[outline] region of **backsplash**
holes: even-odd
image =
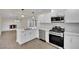
[[[79,33],[79,23],[73,23],[75,24],[68,23],[70,24],[65,24],[65,31],[68,32]]]
[[[62,26],[60,27],[65,28],[65,31],[68,32],[79,33],[79,23],[72,23],[74,24],[70,23],[65,24],[63,23],[49,23],[51,24],[47,23],[42,23],[40,27],[44,27],[51,28],[55,26]]]
[[[60,27],[64,28],[64,23],[41,23],[40,27],[44,27],[51,28],[56,26],[60,26]]]

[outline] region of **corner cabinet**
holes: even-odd
[[[66,9],[65,16],[65,23],[79,23],[79,10],[75,9],[68,9],[67,11]]]
[[[41,23],[51,23],[51,13],[47,13],[39,15],[38,16],[38,21]]]

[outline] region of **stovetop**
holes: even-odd
[[[49,34],[56,35],[57,36],[64,37],[64,28],[61,28],[60,26],[56,26],[52,28],[49,32]]]
[[[59,33],[64,33],[64,28],[61,28],[60,26],[56,26],[54,27],[49,31],[51,31]]]

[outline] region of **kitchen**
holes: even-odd
[[[51,21],[51,11],[47,13],[39,15],[37,18],[38,23],[37,24],[38,24],[37,29],[33,29],[33,27],[32,28],[31,27],[27,29],[23,30],[24,32],[27,31],[27,33],[29,32],[30,35],[31,35],[29,39],[29,36],[26,36],[25,38],[28,38],[28,42],[29,40],[34,39],[31,36],[33,36],[33,35],[36,36],[35,38],[39,38],[40,40],[47,42],[47,43],[51,43],[49,42],[49,30],[51,30],[53,27],[58,26],[62,27],[62,28],[64,28],[63,24],[64,25],[64,19],[63,19],[63,22],[61,21],[61,19],[58,19],[59,22],[51,23],[52,21]],[[21,36],[19,37],[17,36],[18,38],[17,38],[17,42],[19,42],[19,44],[22,44],[27,42],[27,40],[24,40],[25,41],[21,40],[21,38],[20,38]],[[63,47],[57,46],[55,45],[57,48],[62,48]],[[59,16],[63,16],[64,15],[64,13],[62,15],[59,15]],[[58,16],[57,14],[56,15],[54,14],[55,17]],[[23,36],[24,36],[24,33],[22,37],[24,38]],[[62,43],[65,42],[63,41]],[[32,31],[30,29],[32,29]],[[61,33],[59,33],[61,35]],[[25,35],[27,35],[26,33]],[[20,33],[20,32],[17,32]],[[45,20],[47,20],[45,21]],[[52,25],[50,26],[50,25]],[[31,33],[30,32],[31,31]],[[34,32],[34,31],[36,31]],[[32,33],[34,33],[32,34]],[[63,39],[64,40],[64,38]],[[62,44],[62,45],[64,45]],[[63,10],[64,11],[64,10]],[[61,18],[61,17],[60,17]],[[29,29],[29,30],[28,30]],[[19,30],[18,30],[19,31]],[[29,31],[30,30],[30,31]],[[22,32],[23,33],[23,32]],[[36,32],[36,33],[35,32]],[[36,34],[36,35],[35,35]],[[31,39],[30,39],[31,38]]]
[[[79,31],[77,30],[78,28],[79,23],[78,25],[79,20],[78,22],[79,16],[78,18],[79,12],[79,10],[70,9],[66,10],[68,9],[27,9],[29,10],[25,9],[21,9],[20,12],[21,12],[20,14],[18,11],[19,11],[19,10],[15,9],[17,10],[12,11],[14,10],[3,10],[6,12],[2,13],[4,12],[1,13],[2,18],[0,19],[2,19],[0,25],[1,23],[0,31],[1,33],[5,31],[11,31],[16,30],[16,42],[20,45],[22,46],[23,45],[26,43],[27,43],[33,40],[34,39],[39,39],[43,42],[53,46],[57,48],[58,49],[69,49],[73,48],[74,49],[79,48],[78,43],[79,42],[78,39],[79,38],[78,35],[79,35],[78,33]],[[10,12],[13,12],[13,16],[12,14],[9,15]],[[74,43],[74,45],[73,42],[73,38],[75,38]],[[17,13],[16,12],[18,12],[19,13],[18,14]],[[3,11],[2,9],[1,11]],[[17,14],[17,15],[16,15],[14,14]],[[73,46],[71,45],[73,44]],[[5,16],[7,17],[4,17]],[[14,19],[16,20],[13,20]]]

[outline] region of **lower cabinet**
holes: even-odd
[[[64,48],[67,49],[79,49],[79,35],[75,35],[71,34],[69,35],[65,35],[64,42]]]
[[[75,37],[73,38],[72,39],[72,49],[79,49],[79,37]]]
[[[24,31],[22,31],[21,34],[21,40],[20,38],[21,44],[22,44],[29,41],[30,39],[30,31],[28,30]]]
[[[21,41],[20,45],[21,44],[25,43],[33,39],[38,38],[38,30],[24,30],[26,31],[21,31],[21,36],[20,43]]]
[[[67,36],[65,36],[64,39],[64,48],[69,49],[70,49],[72,45],[72,41],[71,37]]]
[[[40,29],[39,32],[39,39],[41,39],[49,43],[49,30]]]
[[[38,38],[38,33],[39,35],[38,30],[30,30],[30,38],[31,40],[37,38]]]
[[[45,31],[43,30],[39,30],[39,38],[43,40],[45,40]]]

